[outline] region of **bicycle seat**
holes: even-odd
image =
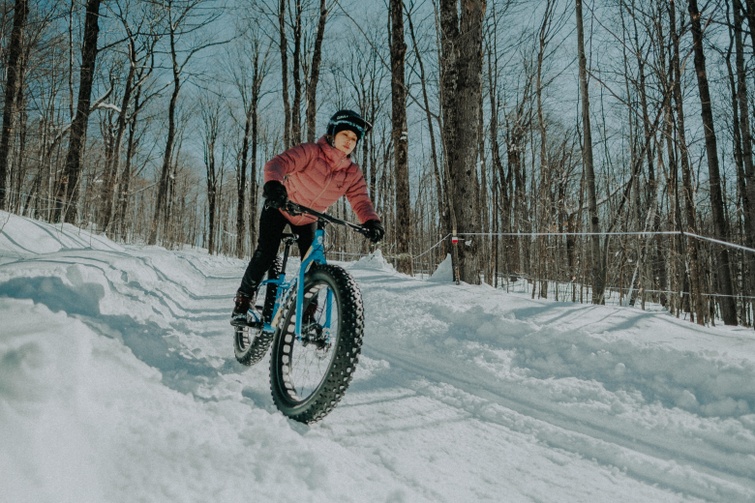
[[[291,233],[283,233],[282,236],[282,242],[285,244],[291,244],[295,243],[298,239],[298,235]]]

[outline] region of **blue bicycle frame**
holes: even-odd
[[[261,285],[273,284],[277,286],[276,299],[274,304],[272,320],[264,323],[263,332],[274,332],[281,318],[281,308],[292,288],[296,285],[295,338],[301,340],[301,335],[304,295],[304,276],[312,264],[326,264],[324,245],[324,226],[323,222],[318,222],[318,226],[315,232],[313,243],[302,260],[297,277],[287,282],[285,267],[287,263],[289,249],[293,241],[293,235],[284,235],[286,246],[283,261],[283,269],[278,278],[262,280]],[[332,291],[328,290],[326,302],[326,318],[323,328],[330,328],[332,305]]]
[[[276,329],[283,313],[281,311],[284,304],[293,287],[296,286],[295,338],[302,341],[302,311],[304,299],[304,276],[313,264],[326,264],[324,241],[325,233],[324,228],[327,223],[334,223],[349,227],[358,232],[367,235],[363,227],[288,201],[283,209],[292,214],[300,214],[305,213],[317,217],[317,226],[312,244],[302,260],[300,269],[297,277],[290,281],[286,280],[286,267],[291,245],[295,242],[296,238],[294,234],[284,234],[283,239],[285,246],[281,273],[278,278],[262,280],[261,285],[277,284],[276,297],[272,313],[271,322],[263,321],[263,332],[273,333]],[[326,298],[325,313],[325,322],[321,327],[325,329],[330,328],[332,319],[333,291],[328,289]]]

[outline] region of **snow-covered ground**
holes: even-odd
[[[594,502],[755,501],[755,332],[741,327],[702,328],[659,312],[533,300],[482,286],[452,285],[442,269],[429,281],[397,274],[378,254],[345,265],[361,284],[367,317],[363,352],[355,378],[342,403],[322,421],[310,427],[288,420],[276,411],[269,393],[267,360],[250,369],[235,362],[228,319],[231,299],[246,263],[193,250],[172,251],[154,247],[124,246],[69,226],[54,226],[0,212],[0,500],[11,502],[336,502],[457,502],[480,501]]]

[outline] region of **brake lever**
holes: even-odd
[[[287,201],[284,206],[285,211],[291,215],[293,216],[302,215],[303,213],[300,209],[299,205],[290,201]]]

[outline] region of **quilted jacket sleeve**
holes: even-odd
[[[350,185],[345,194],[352,209],[361,223],[364,223],[369,220],[381,220],[376,212],[368,193],[367,186],[364,176],[360,169],[357,169],[357,176],[355,176],[354,182]]]
[[[302,144],[291,148],[274,157],[267,162],[264,167],[264,182],[273,181],[283,182],[286,175],[305,169],[317,152],[317,148],[310,144]]]

